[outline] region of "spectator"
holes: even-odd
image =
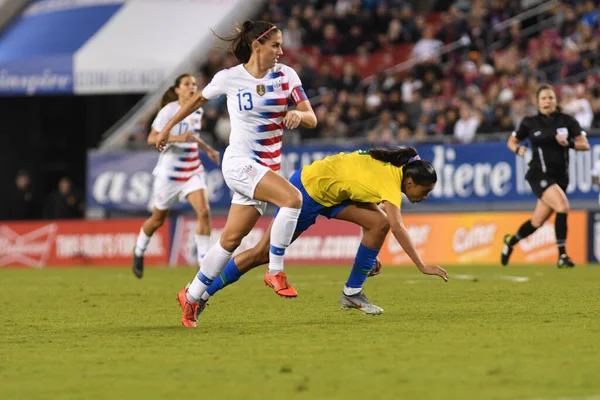
[[[12,220],[30,220],[39,218],[40,214],[39,209],[40,205],[36,194],[32,186],[31,178],[28,172],[24,170],[21,170],[17,172],[15,179],[15,186],[11,194],[9,192],[9,199],[7,211],[7,219]]]
[[[43,217],[45,219],[73,219],[83,217],[84,207],[81,195],[77,191],[73,190],[70,178],[64,177],[59,180],[57,191],[51,193],[44,206]]]
[[[431,58],[437,55],[437,50],[442,47],[443,47],[443,43],[439,40],[435,38],[434,31],[432,27],[427,27],[423,33],[423,38],[418,41],[413,48],[411,52],[411,56],[419,59],[423,61]]]
[[[475,114],[469,105],[464,104],[460,110],[460,119],[456,123],[454,127],[454,135],[455,139],[462,143],[468,143],[472,142],[475,136],[477,129],[481,122],[481,117]]]
[[[571,87],[567,86],[562,88],[563,112],[574,117],[583,129],[587,129],[591,128],[594,117],[594,115],[591,104],[587,99],[583,97],[584,88],[580,86],[579,92],[580,96],[576,98],[575,92]]]
[[[299,21],[295,18],[290,18],[287,23],[287,26],[282,30],[283,40],[286,48],[292,50],[296,50],[302,47],[303,43],[303,39],[305,32],[300,25]]]

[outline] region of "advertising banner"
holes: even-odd
[[[404,215],[403,221],[422,259],[428,264],[451,265],[470,265],[499,264],[504,234],[516,232],[520,225],[531,217],[531,213],[525,212],[508,213],[431,214],[413,215]],[[519,243],[510,257],[510,264],[555,264],[558,258],[554,226],[554,217],[552,217],[533,234]],[[583,211],[571,211],[568,216],[569,240],[567,240],[567,252],[576,264],[587,263],[587,213]],[[390,232],[379,256],[385,265],[413,265],[411,261]]]
[[[600,211],[590,211],[588,214],[588,263],[600,263]]]
[[[427,204],[447,204],[452,203],[477,204],[493,202],[536,201],[525,179],[528,157],[524,159],[507,150],[505,142],[488,143],[465,145],[421,145],[416,146],[422,158],[432,162],[437,171],[438,183],[428,199]],[[112,210],[146,210],[151,202],[153,179],[151,173],[159,154],[154,149],[144,152],[88,153],[87,206]],[[598,188],[592,185],[591,172],[594,160],[600,159],[600,138],[589,138],[593,149],[589,152],[576,152],[571,149],[570,182],[567,192],[570,200],[594,200],[598,198]],[[284,146],[282,157],[282,175],[287,178],[299,168],[332,154],[357,150],[353,147],[317,146]],[[205,166],[209,190],[209,200],[213,208],[229,208],[231,196],[222,176],[220,168],[214,164],[201,151],[200,156]],[[192,209],[187,203],[181,203],[177,208]]]
[[[0,267],[8,266],[43,267],[66,266],[127,266],[131,264],[133,250],[143,219],[121,219],[102,221],[63,221],[16,222],[0,223]],[[162,229],[155,233],[146,252],[145,265],[166,265],[168,260],[169,242],[169,225],[167,221]]]
[[[329,220],[323,217],[318,217],[317,223],[290,245],[286,252],[286,263],[291,265],[296,264],[306,265],[339,264],[345,264],[352,265],[356,252],[362,237],[362,232],[360,227],[345,221]],[[194,238],[196,219],[187,217],[178,217],[175,222],[170,261],[172,266],[197,264],[196,257],[196,249]],[[242,242],[235,254],[252,247],[259,242],[271,222],[272,218],[265,217],[260,219],[256,226]],[[212,225],[211,244],[218,240],[225,225],[226,218],[222,217],[212,218]]]

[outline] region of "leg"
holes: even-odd
[[[201,299],[207,300],[217,292],[227,286],[239,280],[243,274],[261,265],[268,263],[269,259],[270,239],[270,234],[273,223],[272,221],[266,232],[256,246],[241,253],[229,261],[222,273],[217,277],[203,295]],[[302,232],[296,231],[292,240],[292,243]]]
[[[192,192],[187,195],[187,200],[192,206],[197,215],[197,219],[195,235],[195,240],[197,249],[198,265],[200,262],[210,247],[210,236],[211,232],[210,215],[210,206],[207,198],[205,189],[201,189]]]
[[[151,237],[157,229],[158,229],[163,225],[168,215],[169,211],[168,209],[162,210],[155,207],[154,206],[152,214],[144,223],[138,237],[134,250],[134,254],[132,267],[132,271],[136,277],[141,278],[143,277],[144,267],[144,254],[149,244]]]
[[[206,303],[202,298],[203,294],[221,272],[230,259],[233,252],[238,247],[242,240],[250,231],[254,226],[261,215],[255,206],[249,205],[232,204],[229,213],[228,218],[219,242],[215,243],[209,250],[205,256],[198,272],[188,287],[181,290],[178,294],[177,299],[182,309],[182,324],[187,327],[196,327],[198,314],[202,311]]]
[[[521,240],[534,233],[552,214],[555,211],[542,200],[537,200],[536,207],[530,220],[525,221],[514,235],[504,235],[504,244],[501,256],[501,265],[506,266],[515,245]]]
[[[285,251],[291,242],[301,210],[303,200],[301,192],[294,185],[272,171],[268,171],[259,182],[255,190],[254,198],[258,200],[268,202],[276,205],[280,208],[272,226],[272,232],[270,241],[269,275],[275,275],[284,270],[284,263],[283,263]],[[299,181],[299,175],[298,173],[293,176]]]
[[[347,206],[335,216],[335,218],[355,223],[363,228],[363,237],[357,252],[352,270],[340,297],[340,303],[343,309],[348,309],[355,308],[367,314],[375,315],[383,313],[382,308],[371,303],[363,292],[362,287],[368,275],[375,265],[377,257],[388,233],[389,229],[389,223],[386,214],[378,207],[374,204],[368,204],[354,203]]]
[[[249,233],[256,223],[260,215],[255,207],[246,205],[232,204],[226,223],[219,242],[212,246],[204,257],[203,262],[197,275],[188,290],[188,300],[192,302],[197,302],[201,297],[205,290],[222,271],[225,266],[230,259],[232,254],[239,245],[244,237]]]
[[[569,202],[562,188],[557,184],[553,184],[545,191],[541,199],[550,206],[556,212],[555,231],[559,254],[558,267],[572,267],[575,265],[566,254],[567,220],[567,216],[569,209]]]

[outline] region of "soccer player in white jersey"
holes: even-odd
[[[157,137],[157,147],[161,150],[173,126],[209,100],[226,94],[231,124],[230,143],[224,154],[222,171],[227,184],[234,192],[228,218],[219,242],[212,246],[201,262],[200,270],[188,288],[178,292],[178,300],[183,310],[182,322],[185,327],[196,327],[197,321],[198,303],[207,288],[222,271],[245,236],[249,233],[265,210],[267,202],[279,206],[280,210],[274,221],[270,241],[270,254],[269,269],[265,275],[265,282],[277,292],[291,298],[297,294],[289,284],[283,270],[283,257],[294,233],[302,204],[302,197],[300,191],[278,174],[280,167],[283,128],[294,129],[301,125],[310,128],[316,127],[317,122],[315,114],[305,94],[297,73],[289,67],[278,63],[279,56],[283,54],[281,31],[271,23],[247,21],[238,29],[237,34],[225,39],[231,42],[232,52],[241,64],[217,73],[211,82],[199,93],[186,103]],[[296,109],[288,112],[288,99],[295,103]]]
[[[142,278],[144,269],[144,254],[153,234],[164,222],[172,205],[176,202],[185,199],[191,204],[197,216],[195,239],[199,261],[210,248],[210,210],[206,192],[207,187],[204,169],[198,155],[199,148],[206,152],[211,160],[219,164],[220,154],[199,138],[203,109],[198,107],[188,116],[171,127],[168,142],[160,156],[153,172],[155,178],[153,186],[153,213],[144,223],[140,231],[134,251],[132,270],[136,277]],[[159,112],[154,121],[148,139],[148,144],[155,146],[158,133],[164,128],[186,101],[196,94],[197,90],[195,78],[187,73],[176,78],[174,86],[170,87],[162,98]]]

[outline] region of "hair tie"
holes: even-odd
[[[272,27],[267,30],[254,40],[258,41],[263,37],[273,30],[278,28],[274,25]]]
[[[421,159],[419,155],[415,155],[417,156],[412,157],[408,160],[407,164],[410,163],[411,163],[415,161],[421,160]]]

